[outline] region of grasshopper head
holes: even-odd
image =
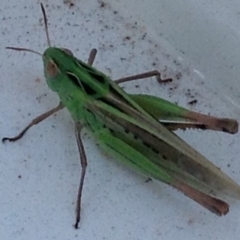
[[[45,51],[43,55],[44,71],[44,72],[48,86],[55,92],[59,92],[62,85],[66,84],[64,76],[66,76],[67,72],[71,71],[72,66],[71,65],[73,59],[73,55],[71,51],[67,49],[56,48],[54,47],[50,47],[45,50]]]

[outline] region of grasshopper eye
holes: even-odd
[[[59,71],[58,67],[57,66],[54,62],[55,61],[50,60],[50,62],[49,60],[46,66],[46,73],[50,78],[54,78],[58,75]]]
[[[71,56],[73,56],[73,54],[70,50],[65,48],[61,48],[61,50],[65,52],[67,54]]]

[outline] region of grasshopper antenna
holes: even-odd
[[[48,45],[50,48],[51,46],[49,35],[47,23],[47,18],[45,10],[43,5],[41,2],[40,6],[41,4],[41,9],[43,14],[44,22],[45,29]],[[29,49],[25,48],[11,47],[6,47],[6,49],[9,49],[17,51],[25,51],[34,53],[39,55],[42,56],[42,54],[36,51]]]
[[[40,6],[41,4],[41,9],[43,14],[44,22],[45,29],[47,40],[48,46],[51,47],[51,44],[49,34],[47,20],[47,18],[45,10],[43,5],[41,2]]]
[[[25,48],[11,47],[6,47],[6,49],[8,49],[18,51],[25,51],[34,53],[39,55],[42,56],[42,54],[36,51],[29,49]]]

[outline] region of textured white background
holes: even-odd
[[[89,162],[84,189],[82,220],[79,230],[73,229],[76,194],[79,180],[79,158],[74,135],[73,123],[68,112],[64,110],[30,130],[23,139],[15,143],[0,144],[0,231],[1,239],[56,239],[60,240],[75,239],[129,239],[133,240],[160,239],[238,239],[240,232],[240,202],[230,199],[226,199],[231,205],[229,214],[221,218],[215,216],[170,187],[154,181],[146,183],[145,178],[121,166],[99,150],[95,142],[88,134],[83,136]],[[164,86],[158,85],[154,79],[125,85],[125,91],[143,92],[160,96],[198,111],[224,117],[233,117],[240,121],[239,107],[240,45],[240,3],[236,0],[227,1],[167,0],[152,0],[108,1],[104,4],[96,0],[72,1],[75,5],[69,8],[69,1],[50,1],[43,0],[49,20],[50,39],[55,46],[70,48],[79,59],[86,60],[90,49],[94,47],[99,50],[94,66],[103,71],[114,79],[148,70],[157,69],[161,71],[168,77],[173,77],[174,82]],[[37,55],[6,50],[6,46],[26,47],[42,52],[47,47],[39,1],[21,0],[2,0],[0,6],[0,58],[1,86],[0,103],[0,137],[12,136],[20,131],[32,118],[57,105],[58,99],[48,88],[45,83],[41,58]],[[222,133],[195,131],[187,131],[178,133],[187,141],[234,179],[240,183],[239,145],[239,134],[233,136]],[[195,106],[190,106],[188,102],[195,99],[199,100]]]

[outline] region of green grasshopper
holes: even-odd
[[[113,81],[106,75],[92,67],[96,54],[95,48],[91,52],[87,64],[73,56],[70,50],[51,46],[48,30],[46,13],[41,3],[42,12],[44,17],[45,29],[49,48],[42,54],[32,50],[23,48],[7,47],[14,50],[34,52],[42,56],[46,81],[51,90],[57,93],[60,99],[58,106],[36,118],[22,131],[15,137],[11,138],[5,137],[3,141],[15,141],[21,138],[29,128],[38,123],[65,107],[69,110],[75,123],[75,133],[80,156],[80,162],[82,167],[76,207],[76,215],[75,228],[78,228],[80,220],[82,191],[87,165],[87,159],[81,137],[81,130],[84,126],[90,131],[106,152],[119,159],[122,163],[146,176],[166,183],[177,189],[210,211],[220,216],[228,213],[229,205],[225,202],[209,195],[215,193],[221,193],[240,200],[240,186],[204,157],[172,132],[177,129],[195,128],[216,130],[234,134],[238,131],[238,123],[235,119],[218,118],[194,112],[178,106],[168,101],[152,96],[126,93],[118,84],[124,82],[156,76],[161,83],[167,80],[162,80],[159,71],[153,71]]]

